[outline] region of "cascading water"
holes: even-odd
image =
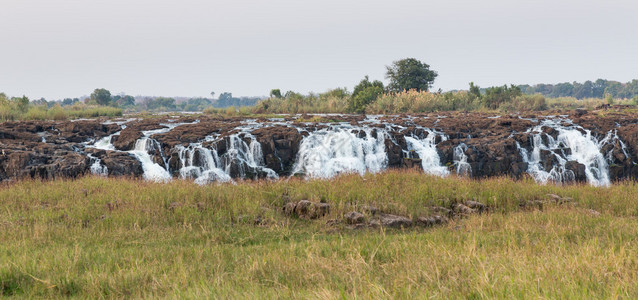
[[[221,168],[221,162],[216,151],[203,147],[201,143],[193,143],[187,147],[181,146],[177,146],[178,155],[180,160],[181,167],[179,171],[181,179],[195,179],[195,182],[199,184],[203,184],[215,181],[220,182],[227,182],[232,180],[230,176]]]
[[[172,177],[168,169],[168,165],[160,147],[158,142],[151,138],[152,135],[166,133],[176,127],[185,124],[183,123],[173,123],[169,124],[162,124],[166,128],[144,131],[142,132],[143,137],[137,140],[134,149],[128,152],[135,156],[140,162],[142,165],[144,178],[148,180],[160,182],[166,182],[172,180]],[[161,156],[164,163],[164,167],[153,161],[149,151],[157,151]],[[193,123],[197,123],[200,121],[196,121]]]
[[[191,143],[188,147],[178,146],[177,149],[181,167],[179,171],[181,178],[193,178],[197,184],[204,184],[212,182],[225,182],[232,181],[232,175],[242,178],[252,177],[257,178],[264,176],[268,178],[274,179],[278,178],[277,173],[273,170],[264,166],[263,155],[260,143],[256,139],[253,135],[247,132],[243,132],[228,136],[224,140],[218,142],[225,142],[227,147],[227,151],[220,156],[216,150],[207,148],[200,143]],[[248,143],[241,137],[251,140]]]
[[[411,137],[405,137],[408,148],[408,156],[411,151],[416,152],[421,160],[421,164],[424,172],[428,174],[440,176],[446,176],[450,174],[449,170],[444,166],[441,165],[440,157],[436,148],[436,137],[440,136],[442,141],[448,140],[445,135],[428,129],[422,129],[427,132],[427,136],[423,139],[419,139],[413,136]]]
[[[309,177],[322,178],[330,178],[342,173],[356,173],[363,174],[367,172],[376,173],[386,168],[388,163],[384,142],[387,134],[384,130],[364,127],[358,128],[342,125],[313,132],[302,141],[292,174],[304,174]]]
[[[103,176],[107,176],[108,174],[108,168],[102,164],[100,159],[95,157],[91,154],[87,154],[87,155],[92,163],[90,169],[91,173],[97,175]]]
[[[527,131],[533,133],[531,154],[519,145],[520,152],[524,162],[528,163],[528,173],[532,175],[537,182],[546,183],[551,181],[559,183],[573,181],[575,177],[574,171],[567,168],[567,162],[574,161],[585,166],[585,173],[588,183],[597,186],[608,186],[610,181],[607,161],[601,151],[601,143],[592,136],[590,131],[578,126],[570,124],[566,126],[561,124],[562,119],[543,120],[538,126]],[[549,134],[543,132],[543,127],[548,127],[557,131],[556,139]],[[554,162],[550,169],[546,162],[544,167],[543,159]]]
[[[468,158],[465,153],[468,148],[465,143],[461,143],[456,147],[454,148],[453,159],[456,170],[457,175],[466,176],[471,176],[472,170],[471,165],[467,162]]]
[[[244,133],[234,134],[228,137],[227,147],[228,147],[227,151],[221,158],[224,165],[224,169],[227,174],[231,174],[235,171],[232,169],[236,167],[240,177],[243,178],[247,177],[248,172],[252,173],[252,178],[259,177],[259,174],[263,174],[268,178],[274,179],[278,178],[277,173],[273,170],[264,166],[263,155],[261,145],[252,134],[245,132]],[[250,140],[250,144],[242,139],[242,136]]]
[[[166,182],[171,180],[172,178],[171,174],[162,166],[154,162],[148,152],[149,150],[153,150],[154,145],[153,140],[147,137],[143,137],[138,139],[133,150],[129,151],[132,154],[139,160],[142,165],[144,178],[148,180],[160,182]]]

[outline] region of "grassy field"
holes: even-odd
[[[376,175],[349,175],[326,181],[289,180],[201,186],[183,180],[160,184],[128,179],[85,178],[47,182],[26,181],[0,186],[0,295],[17,297],[138,298],[158,297],[181,298],[520,298],[638,298],[638,186],[633,182],[622,182],[609,187],[536,185],[532,180],[514,181],[505,178],[477,181],[452,177],[444,178],[431,177],[416,171],[390,171]],[[431,205],[449,206],[453,203],[473,199],[491,206],[491,213],[450,220],[448,224],[432,228],[383,229],[379,228],[350,229],[338,222],[347,211],[360,210],[363,204],[374,205],[382,211],[414,218],[427,214]],[[317,220],[308,220],[285,216],[280,208],[289,200],[326,201],[331,207],[329,215]],[[520,209],[521,202],[548,199],[547,193],[573,198],[571,202],[561,205],[548,203],[540,210]]]

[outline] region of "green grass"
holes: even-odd
[[[451,298],[638,298],[638,218],[637,187],[634,182],[620,182],[607,189],[580,185],[569,186],[537,185],[532,180],[514,181],[504,178],[477,181],[452,177],[443,179],[424,175],[416,171],[389,171],[379,175],[350,175],[328,180],[290,180],[199,186],[187,181],[160,184],[128,179],[86,177],[77,180],[21,181],[0,187],[0,295],[17,297],[138,298],[159,297],[180,298]],[[429,205],[445,205],[473,198],[491,206],[492,213],[453,220],[448,224],[437,228],[381,229],[351,229],[328,222],[365,204],[375,205],[383,211],[414,218],[427,213]],[[283,216],[280,208],[288,199],[324,201],[331,205],[330,215],[313,221]],[[570,204],[546,206],[542,211],[521,210],[518,205],[526,200],[546,199],[549,192],[574,199]],[[601,215],[595,216],[588,209],[599,211]],[[254,221],[258,216],[263,221],[256,225]]]

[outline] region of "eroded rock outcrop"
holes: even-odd
[[[204,182],[235,178],[273,178],[293,175],[294,171],[304,175],[323,174],[335,175],[347,172],[374,172],[389,168],[438,168],[426,172],[439,175],[454,174],[479,178],[504,175],[518,178],[534,173],[541,180],[572,182],[606,183],[621,179],[638,179],[638,125],[633,114],[608,110],[603,115],[593,111],[576,110],[565,116],[519,115],[498,116],[479,113],[448,113],[373,117],[341,115],[317,116],[310,115],[252,120],[200,116],[180,118],[153,118],[129,121],[123,130],[121,123],[88,120],[59,122],[45,121],[5,122],[0,127],[0,179],[76,177],[91,173],[96,163],[110,176],[142,176],[154,164],[174,177],[199,178]],[[310,161],[299,163],[303,143],[308,137],[322,135],[321,143],[305,149],[303,158]],[[96,141],[109,136],[109,147],[95,148]],[[133,150],[142,139],[148,139],[137,147],[148,157],[147,161]],[[322,167],[338,169],[323,173]],[[327,134],[345,130],[344,134]]]

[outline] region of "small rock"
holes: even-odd
[[[319,202],[321,203],[313,203],[312,208],[312,212],[310,216],[311,219],[315,219],[323,217],[329,213],[330,208],[329,204]]]
[[[426,227],[432,227],[432,226],[444,224],[448,222],[448,220],[446,217],[439,215],[433,215],[435,216],[425,217],[419,217],[417,220],[417,224]]]
[[[290,216],[294,214],[295,212],[296,203],[293,202],[289,202],[284,205],[283,210],[285,215]]]
[[[369,205],[364,205],[362,208],[363,211],[373,216],[380,211],[379,210],[377,207],[376,207]]]
[[[352,224],[350,225],[356,224],[360,224],[364,223],[365,219],[365,216],[362,214],[358,212],[352,211],[353,212],[346,213],[344,216],[346,224]]]
[[[585,114],[587,114],[587,110],[583,109],[579,109],[581,108],[577,109],[576,109],[574,113],[575,115],[575,116],[579,117]]]
[[[378,217],[370,221],[370,225],[375,226],[381,226],[394,228],[409,227],[413,225],[413,223],[411,219],[401,216],[394,215],[388,214],[379,214]]]
[[[547,195],[549,199],[550,200],[558,204],[564,204],[572,201],[574,199],[567,197],[560,197],[559,195],[553,194],[547,194]]]
[[[480,213],[486,212],[488,207],[484,204],[479,202],[470,200],[471,201],[465,201],[464,205],[465,204],[468,207]]]
[[[310,207],[312,206],[312,202],[307,200],[300,200],[296,205],[294,211],[295,212],[297,216],[301,217],[306,216],[309,214]]]
[[[313,202],[306,200],[301,200],[296,203],[294,202],[288,202],[283,208],[284,214],[288,216],[296,215],[297,217],[311,219],[315,219],[320,218],[328,214],[330,208],[329,204],[325,203],[321,203]]]
[[[561,201],[562,198],[558,195],[554,194],[548,194],[546,195],[550,198],[549,199],[555,202],[557,202]]]
[[[594,216],[600,216],[601,214],[601,213],[595,210],[591,209],[586,209],[586,212],[591,215]]]
[[[432,212],[437,213],[435,214],[451,217],[454,215],[454,212],[451,210],[447,208],[438,206],[435,206],[431,208]]]
[[[458,214],[462,214],[467,215],[474,213],[475,213],[475,210],[463,204],[458,203],[453,206],[453,211]]]

